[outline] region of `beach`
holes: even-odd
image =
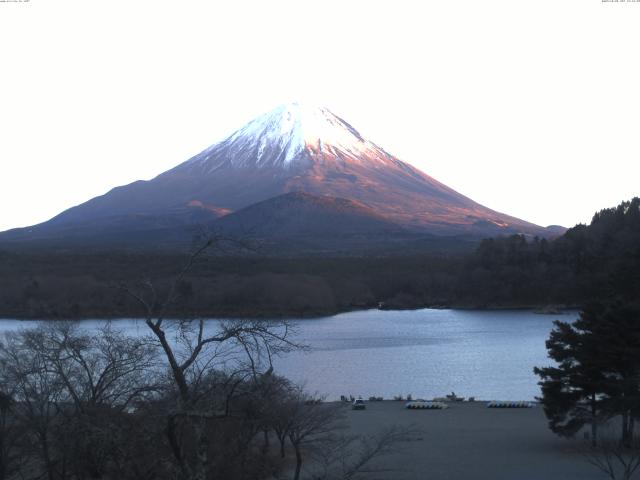
[[[550,431],[542,408],[486,408],[486,402],[452,402],[446,410],[409,410],[404,408],[405,402],[395,401],[367,402],[365,410],[357,411],[349,409],[347,417],[350,433],[358,435],[371,435],[379,433],[393,425],[413,425],[421,429],[421,433],[400,444],[399,451],[377,461],[374,465],[391,471],[370,474],[367,478],[378,479],[417,480],[453,480],[458,479],[517,480],[581,480],[602,479],[607,477],[590,464],[581,452],[586,442],[582,437],[574,440],[561,439]]]

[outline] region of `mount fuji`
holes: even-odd
[[[172,247],[185,244],[191,237],[195,226],[202,225],[236,235],[251,236],[276,244],[297,243],[301,238],[314,239],[306,244],[310,250],[340,250],[343,243],[351,249],[371,241],[381,246],[387,239],[398,247],[404,239],[413,242],[420,238],[481,237],[518,233],[550,237],[562,232],[557,228],[544,228],[485,207],[446,186],[364,138],[347,122],[326,109],[293,103],[281,106],[253,120],[224,140],[211,146],[192,158],[148,181],[138,181],[119,187],[68,210],[41,224],[0,234],[0,244],[108,247]]]

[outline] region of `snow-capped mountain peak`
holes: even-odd
[[[76,231],[102,237],[104,231],[111,231],[116,242],[134,232],[133,239],[146,230],[152,239],[157,233],[209,221],[222,215],[237,216],[218,225],[244,225],[249,232],[255,226],[266,235],[282,236],[281,225],[285,234],[315,236],[319,228],[339,243],[346,232],[359,235],[364,248],[372,225],[382,239],[399,228],[413,234],[493,236],[497,234],[522,233],[545,236],[549,233],[543,228],[486,208],[391,155],[362,137],[352,126],[325,108],[292,103],[282,105],[250,122],[224,140],[208,148],[191,159],[149,181],[139,181],[120,187],[60,214],[50,221],[17,234],[13,238],[55,238],[66,235],[75,242]],[[396,239],[386,243],[387,247],[406,245]]]
[[[388,154],[372,143],[364,139],[357,130],[326,108],[295,102],[282,105],[253,120],[221,142],[212,146],[188,162],[192,166],[207,166],[210,173],[225,164],[230,164],[236,167],[278,167],[288,169],[299,163],[308,164],[310,160],[346,160],[360,163],[366,159],[373,161],[387,158]]]

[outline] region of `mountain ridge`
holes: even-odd
[[[138,181],[115,188],[104,194],[63,212],[43,224],[0,234],[0,239],[19,238],[23,241],[41,239],[55,231],[90,228],[97,223],[103,225],[118,217],[125,223],[127,218],[143,216],[152,228],[154,217],[166,228],[181,228],[186,225],[208,224],[251,205],[292,192],[304,192],[312,196],[348,199],[365,207],[387,221],[409,231],[422,233],[426,235],[482,237],[516,233],[543,236],[558,235],[558,229],[549,230],[525,221],[487,208],[450,188],[409,164],[400,160],[366,139],[351,125],[325,108],[303,106],[297,102],[280,106],[253,120],[223,140],[209,147],[186,161],[148,181]],[[126,226],[112,221],[113,228],[124,232],[139,229],[134,225]]]

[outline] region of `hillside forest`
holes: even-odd
[[[251,317],[294,317],[313,316],[366,308],[521,308],[550,309],[581,306],[593,296],[608,292],[627,298],[637,298],[640,285],[640,197],[597,212],[589,225],[579,224],[555,239],[530,238],[520,235],[483,239],[469,252],[411,254],[407,255],[291,258],[245,253],[221,252],[215,245],[197,260],[177,287],[178,298],[168,314],[182,318],[204,316]],[[109,318],[144,316],[144,311],[124,293],[123,287],[150,281],[159,292],[166,291],[189,257],[188,253],[158,254],[111,252],[69,253],[0,251],[0,316],[7,318]]]

